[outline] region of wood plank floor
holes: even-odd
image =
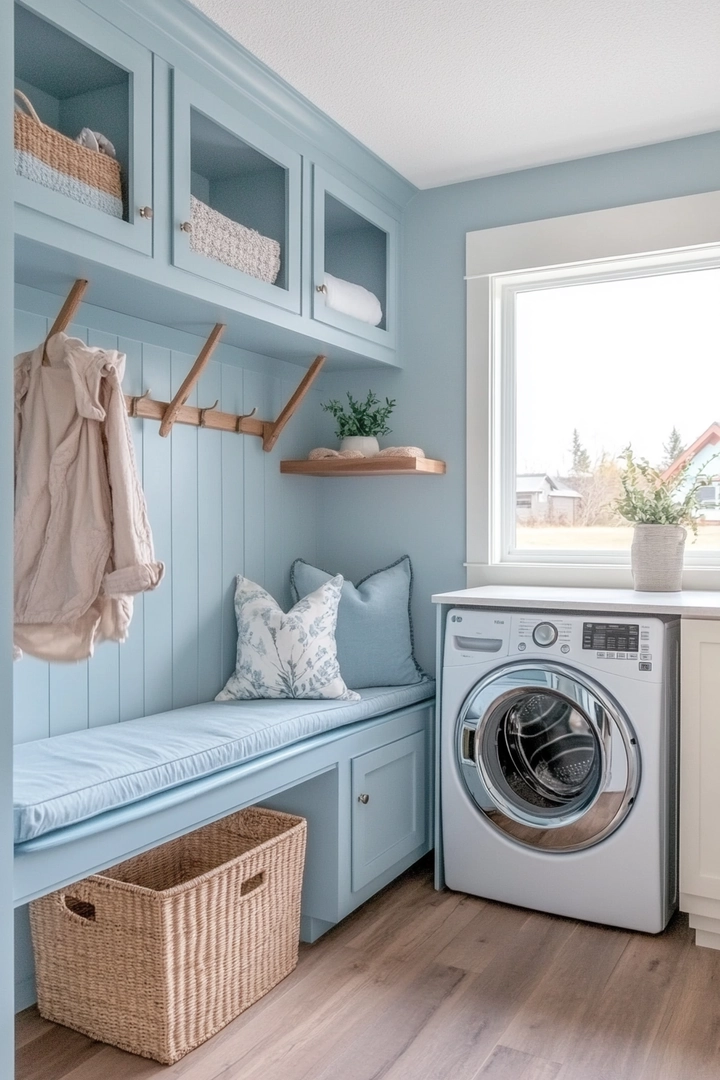
[[[536,913],[454,893],[433,891],[429,862],[419,864],[313,946],[302,946],[298,969],[278,987],[203,1046],[169,1068],[138,1058],[43,1021],[32,1008],[17,1018],[17,1080],[313,1080],[717,1080],[720,1076],[720,952],[695,947],[684,916],[677,916],[662,936],[641,935]]]

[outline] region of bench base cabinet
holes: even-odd
[[[14,870],[16,917],[16,1009],[21,1010],[35,1002],[32,954],[26,906],[29,901],[246,806],[256,804],[300,815],[308,820],[308,839],[302,896],[301,941],[316,940],[428,852],[432,846],[432,752],[434,701],[429,699],[378,717],[332,730],[144,800],[144,814],[138,815],[137,804],[105,814],[99,828],[97,818],[16,847]]]
[[[697,945],[720,949],[720,784],[718,780],[720,773],[720,621],[683,619],[681,626],[681,650],[682,660],[681,685],[680,860],[680,908],[689,913],[690,925],[695,928]]]
[[[417,732],[393,743],[384,746],[353,759],[351,763],[352,781],[352,890],[358,891],[422,845],[426,837],[426,765],[424,732]]]
[[[262,801],[262,805],[308,818],[308,842],[302,904],[301,941],[312,942],[399,875],[430,850],[430,782],[428,774],[431,707],[425,705],[385,728],[375,730],[376,747],[340,763],[334,768],[271,799]]]

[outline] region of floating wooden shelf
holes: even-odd
[[[343,476],[418,475],[438,475],[446,473],[446,462],[439,460],[423,458],[380,457],[358,459],[328,458],[312,460],[283,460],[280,467],[282,473],[317,476]]]

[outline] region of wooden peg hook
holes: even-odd
[[[202,371],[208,362],[225,328],[225,324],[218,323],[214,327],[197,358],[177,393],[167,407],[160,425],[159,433],[163,438],[168,436],[182,407],[189,396]]]
[[[49,361],[47,354],[47,344],[50,338],[57,333],[64,332],[72,321],[81,303],[89,282],[85,279],[77,279],[74,283],[53,324],[44,342],[42,364],[48,367]]]

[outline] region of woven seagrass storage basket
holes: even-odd
[[[81,145],[42,122],[29,99],[20,90],[15,90],[15,96],[26,111],[14,110],[15,173],[117,218],[123,216],[123,200],[120,163],[113,158]]]
[[[212,1036],[289,974],[297,964],[300,917],[300,898],[306,839],[305,819],[252,806],[34,902],[30,913],[37,972],[38,1006],[42,1016],[99,1040],[169,1065]]]

